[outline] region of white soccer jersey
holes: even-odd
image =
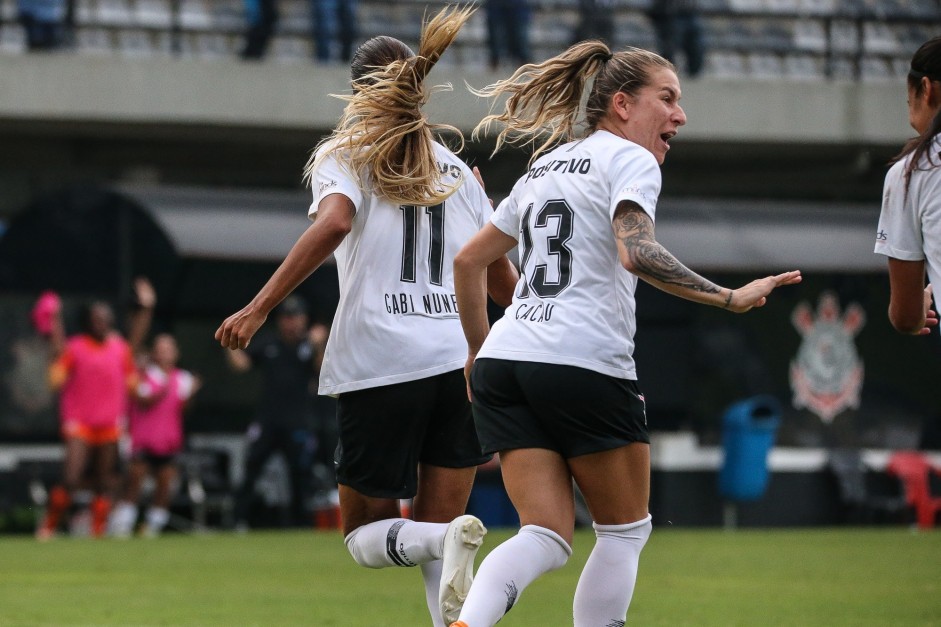
[[[920,168],[913,170],[907,195],[905,189],[904,171],[911,159],[911,155],[893,165],[887,174],[884,185],[882,207],[876,237],[875,252],[897,259],[913,261],[925,260],[928,276],[937,296],[941,291],[941,137],[936,137],[929,149],[934,166],[923,157]]]
[[[466,343],[459,320],[453,281],[453,259],[462,246],[484,225],[491,211],[489,201],[468,167],[447,149],[435,143],[435,155],[446,183],[462,183],[459,189],[441,204],[431,207],[397,206],[360,188],[358,181],[333,157],[327,157],[312,175],[314,198],[308,215],[313,218],[322,199],[336,193],[349,197],[356,209],[352,229],[335,252],[339,278],[340,298],[320,377],[320,393],[329,395],[420,379],[462,368],[466,359]]]
[[[635,201],[653,220],[661,183],[660,167],[652,154],[640,146],[605,131],[596,131],[584,140],[565,144],[538,159],[490,219],[497,228],[520,241],[521,278],[505,316],[495,324],[477,356],[578,366],[620,378],[637,379],[633,357],[635,326],[635,291],[637,278],[621,266],[612,226],[615,209],[621,200]]]

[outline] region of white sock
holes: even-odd
[[[109,534],[116,536],[121,537],[130,535],[132,531],[138,515],[138,509],[136,505],[128,501],[121,501],[112,510],[109,520]]]
[[[170,514],[168,510],[164,508],[154,507],[150,507],[147,512],[146,516],[149,533],[156,534],[161,532],[169,520]]]
[[[371,568],[382,568],[392,566],[414,566],[441,559],[444,539],[448,527],[448,523],[426,523],[397,518],[378,521],[361,526],[346,536],[345,541],[347,549],[359,565]]]
[[[426,593],[426,601],[432,620],[433,627],[448,627],[444,622],[438,600],[443,562],[440,558],[420,565]]]
[[[652,530],[651,518],[649,514],[644,520],[622,525],[593,525],[596,535],[596,543],[580,576],[574,599],[574,627],[594,627],[600,625],[624,625],[636,582],[640,554]]]
[[[460,615],[460,620],[473,627],[490,627],[497,623],[514,605],[525,588],[541,575],[564,566],[572,551],[567,542],[552,530],[534,525],[526,525],[519,530],[518,534],[501,544],[488,554],[480,566]]]

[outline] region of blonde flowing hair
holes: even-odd
[[[503,126],[496,138],[495,154],[503,145],[532,146],[533,154],[530,163],[555,144],[576,139],[583,94],[590,79],[594,79],[585,107],[584,125],[592,133],[606,113],[611,97],[618,92],[634,95],[649,82],[651,70],[660,67],[676,70],[672,63],[651,51],[630,47],[615,53],[602,41],[590,40],[575,44],[560,54],[541,63],[523,65],[510,77],[478,90],[471,88],[472,93],[487,98],[507,97],[503,112],[485,116],[472,132],[474,138],[487,133],[492,123],[497,122]]]
[[[362,180],[367,173],[373,192],[395,204],[427,206],[438,204],[459,188],[461,182],[445,182],[438,167],[433,148],[436,134],[449,133],[457,137],[456,153],[464,147],[464,137],[455,126],[430,123],[421,109],[433,92],[451,89],[449,85],[427,88],[424,79],[476,9],[466,7],[446,7],[423,25],[419,49],[417,56],[403,42],[390,37],[376,37],[366,42],[357,50],[352,63],[352,95],[333,95],[348,102],[333,134],[319,143],[304,169],[304,180],[310,184],[315,168],[329,155],[334,155],[351,173]]]

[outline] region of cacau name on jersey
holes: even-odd
[[[621,266],[612,227],[613,212],[623,200],[638,204],[653,220],[661,183],[659,166],[654,156],[642,147],[605,131],[597,131],[586,139],[562,145],[537,160],[495,212],[491,220],[495,227],[519,241],[521,278],[506,316],[496,323],[478,356],[574,365],[623,378],[637,378],[632,355],[635,326],[634,299],[637,278]]]

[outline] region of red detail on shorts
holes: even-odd
[[[115,443],[119,440],[121,433],[119,426],[92,427],[77,421],[67,421],[62,426],[62,435],[64,439],[72,438],[76,438],[81,440],[87,444],[93,446]]]

